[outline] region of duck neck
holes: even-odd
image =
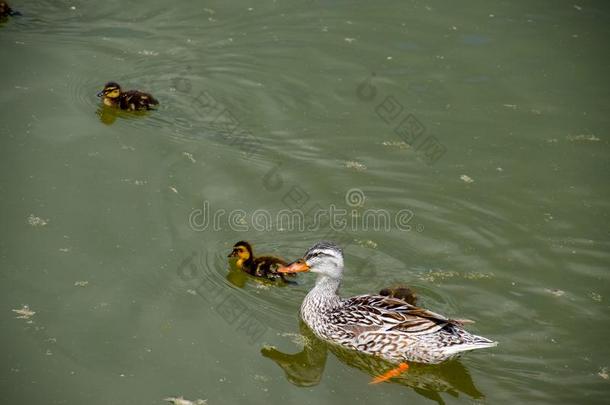
[[[106,97],[103,98],[103,102],[106,106],[110,106],[110,107],[114,106],[118,104],[118,97],[117,99]]]
[[[340,298],[337,294],[337,291],[340,285],[341,280],[320,274],[317,278],[315,286],[308,294],[308,298],[313,299],[324,306],[334,306],[340,302]]]

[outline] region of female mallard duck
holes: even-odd
[[[103,90],[97,94],[98,97],[102,97],[105,105],[112,107],[117,107],[123,110],[132,111],[140,111],[154,109],[151,107],[160,103],[150,94],[134,90],[126,91],[122,91],[120,85],[115,82],[110,82],[105,85]]]
[[[286,261],[280,258],[272,256],[265,256],[255,257],[251,245],[245,241],[238,241],[233,247],[233,251],[227,256],[230,258],[237,258],[236,265],[239,269],[253,276],[272,280],[276,280],[280,279],[287,282],[286,275],[278,273],[277,269],[287,265]],[[287,275],[290,277],[295,275]]]
[[[344,263],[342,250],[332,242],[319,242],[307,251],[303,258],[279,269],[279,273],[292,273],[310,271],[318,274],[315,286],[306,296],[301,307],[301,317],[317,336],[332,343],[355,350],[380,357],[394,363],[410,361],[432,364],[436,364],[454,357],[465,351],[496,346],[498,344],[486,338],[471,334],[463,329],[460,322],[394,298],[377,295],[362,295],[350,298],[341,298],[336,293],[342,278]]]
[[[20,15],[20,13],[11,9],[11,7],[4,1],[0,1],[0,20],[6,18],[10,16]]]

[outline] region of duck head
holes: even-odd
[[[119,97],[121,93],[121,88],[119,84],[115,82],[109,82],[105,84],[105,85],[102,91],[97,94],[97,97],[103,97],[104,103],[110,105],[115,103]]]
[[[245,241],[238,241],[233,247],[231,253],[227,256],[230,258],[237,258],[237,265],[241,267],[242,264],[253,257],[253,253],[251,245]]]
[[[279,268],[277,272],[284,273],[310,272],[336,279],[341,280],[344,265],[343,252],[341,248],[336,243],[329,241],[322,241],[317,243],[308,250],[302,258],[284,267]]]

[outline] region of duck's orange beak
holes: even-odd
[[[309,271],[310,267],[307,264],[303,259],[300,259],[292,263],[287,266],[283,266],[276,270],[280,273],[292,273],[305,272]]]

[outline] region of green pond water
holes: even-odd
[[[539,403],[607,403],[610,392],[610,321],[609,149],[610,108],[609,64],[610,8],[605,1],[468,1],[230,1],[12,1],[11,6],[23,14],[0,23],[0,395],[4,404],[162,404],[169,395],[208,400],[208,404]],[[299,325],[298,309],[315,278],[299,274],[298,285],[267,285],[229,270],[227,256],[236,240],[251,240],[256,251],[296,259],[317,240],[331,238],[345,247],[346,268],[342,295],[371,293],[400,282],[415,288],[422,306],[451,317],[476,320],[469,330],[500,342],[496,348],[467,353],[457,361],[429,367],[415,365],[394,382],[369,386],[370,377],[388,367],[326,346]],[[161,102],[157,112],[128,114],[102,108],[96,94],[111,79],[127,88],[149,91]],[[300,210],[302,216],[288,216],[289,209]]]

